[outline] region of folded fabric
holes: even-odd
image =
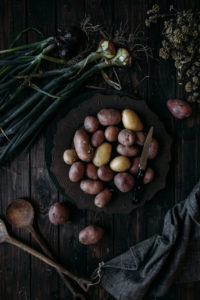
[[[200,203],[199,199],[200,191],[200,180],[189,196],[183,201],[177,204],[165,214],[163,229],[161,235],[156,235],[133,246],[126,252],[119,256],[107,262],[100,266],[96,273],[100,275],[100,285],[117,299],[126,300],[137,300],[142,299],[147,295],[151,295],[159,297],[163,296],[174,282],[180,283],[200,280]]]

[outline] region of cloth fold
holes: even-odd
[[[200,280],[200,196],[200,180],[190,194],[185,200],[173,206],[165,215],[162,234],[153,236],[133,246],[126,252],[101,265],[100,280],[100,285],[117,299],[126,300],[137,300],[142,299],[147,295],[151,295],[159,297],[163,296],[174,282],[180,283],[196,281]]]

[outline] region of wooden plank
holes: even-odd
[[[0,246],[0,258],[1,256],[0,264],[0,299],[26,300],[30,298],[30,256],[22,251],[10,245],[5,244]],[[11,163],[9,163],[5,168],[0,166],[0,187],[1,209],[1,215],[5,216],[7,206],[14,200],[18,198],[29,198],[29,154],[21,154]],[[19,32],[25,28],[26,24],[26,18],[25,1],[6,1],[2,0],[0,3],[0,49],[6,49]],[[24,230],[18,230],[13,227],[13,228],[7,223],[10,233],[20,240],[24,241],[25,243],[29,243],[30,237]],[[20,42],[25,43],[25,39],[24,36]]]

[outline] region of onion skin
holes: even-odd
[[[174,117],[178,119],[182,119],[190,117],[192,113],[192,109],[190,105],[188,103],[178,99],[169,99],[166,104],[169,110]]]

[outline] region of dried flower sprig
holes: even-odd
[[[147,11],[147,17],[145,21],[146,26],[149,26],[153,23],[157,23],[158,19],[165,19],[163,26],[162,35],[165,37],[162,41],[162,46],[159,50],[159,56],[166,60],[167,59],[171,58],[174,60],[174,64],[177,71],[177,78],[180,85],[184,85],[185,90],[188,95],[187,100],[191,102],[196,102],[200,103],[200,82],[199,78],[200,74],[200,13],[195,11],[189,10],[178,11],[171,5],[169,9],[170,13],[168,14],[161,14],[159,5],[155,4],[151,9]]]

